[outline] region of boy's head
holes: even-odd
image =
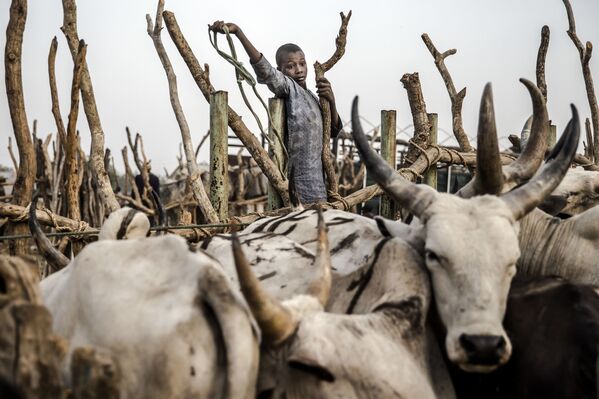
[[[301,86],[306,89],[306,78],[308,70],[305,59],[305,55],[300,47],[291,43],[280,46],[276,53],[276,61],[278,69],[285,75],[291,78]]]

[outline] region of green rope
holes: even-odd
[[[166,226],[161,226],[151,227],[149,231],[161,231],[178,230],[200,228],[218,228],[240,226],[246,226],[251,223],[229,223],[231,224],[222,223],[220,224],[194,224],[188,225]],[[57,232],[44,234],[48,237],[80,236],[98,235],[100,230],[94,229],[79,232]],[[10,235],[0,236],[0,241],[33,238],[31,235],[25,234],[20,235]]]
[[[283,151],[284,157],[288,159],[288,154],[281,135],[279,131],[274,126],[270,112],[267,105],[258,92],[256,86],[256,81],[254,77],[243,65],[243,63],[238,60],[233,40],[230,35],[228,28],[224,25],[224,30],[231,53],[231,56],[219,49],[217,42],[217,32],[213,32],[213,36],[210,35],[210,26],[208,29],[209,38],[212,45],[219,55],[232,65],[234,66],[238,86],[245,104],[252,114],[258,125],[262,135],[271,147],[273,143],[271,139],[265,132],[262,124],[258,116],[249,102],[242,83],[245,81],[250,85],[255,95],[259,100],[267,114],[269,123],[272,128],[273,132]],[[273,152],[277,165],[282,176],[286,175],[282,169],[284,164],[283,160],[278,159],[278,155]]]

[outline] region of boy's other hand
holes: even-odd
[[[324,77],[319,79],[318,79],[316,83],[317,91],[318,96],[327,100],[330,104],[334,104],[335,100],[331,85],[329,81],[325,78]]]
[[[232,23],[226,23],[223,21],[216,21],[211,25],[210,26],[210,30],[211,30],[218,33],[225,33],[224,28],[227,27],[230,34],[235,34],[240,30],[238,26],[236,24]]]

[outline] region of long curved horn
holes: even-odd
[[[352,132],[355,144],[366,166],[368,171],[379,185],[392,197],[416,216],[420,216],[425,209],[436,199],[437,193],[435,190],[425,185],[417,185],[408,181],[397,174],[382,158],[378,156],[370,146],[367,139],[364,134],[359,118],[358,103],[358,97],[356,96],[353,101],[352,108]]]
[[[318,205],[318,239],[315,263],[317,271],[315,280],[313,281],[308,290],[308,294],[317,298],[323,307],[325,307],[329,299],[332,281],[331,274],[331,259],[329,250],[329,246],[327,234],[327,227],[323,215],[321,207]]]
[[[57,271],[68,265],[69,259],[59,251],[54,248],[51,242],[42,230],[36,215],[37,205],[39,196],[39,192],[35,192],[33,196],[29,211],[28,226],[40,253],[46,260],[54,272]]]
[[[232,247],[236,269],[241,290],[261,330],[265,343],[272,346],[276,346],[281,344],[294,332],[296,325],[289,311],[269,295],[262,287],[260,283],[251,270],[249,263],[242,250],[238,237],[233,233],[232,240]]]
[[[512,211],[515,219],[518,220],[524,216],[540,203],[548,195],[556,188],[561,181],[568,170],[573,157],[577,149],[580,133],[580,124],[577,110],[575,106],[571,104],[572,112],[572,117],[558,142],[554,147],[545,164],[537,175],[524,185],[507,193],[501,197]]]
[[[469,198],[477,195],[486,194],[500,194],[503,186],[504,182],[497,135],[494,110],[492,90],[491,84],[487,83],[483,91],[479,111],[479,119],[477,135],[477,168],[476,173],[472,180],[458,191],[457,195],[464,198]]]
[[[530,137],[531,129],[532,129],[533,115],[531,115],[526,121],[521,130],[520,137],[520,148],[521,148],[519,152],[520,153],[524,150],[527,144]]]
[[[542,162],[544,157],[547,145],[547,132],[549,124],[545,98],[536,85],[530,81],[525,79],[519,79],[529,91],[533,106],[533,117],[530,135],[519,156],[517,160],[508,165],[504,169],[505,181],[511,185],[511,187],[504,187],[508,189],[529,179],[535,174]]]

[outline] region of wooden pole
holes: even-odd
[[[391,110],[387,111],[383,110],[381,113],[381,156],[394,170],[396,167],[396,110]],[[395,219],[395,202],[388,195],[381,196],[380,211],[381,216],[390,219]]]
[[[429,145],[437,145],[438,135],[438,114],[434,113],[429,113],[428,115],[429,121],[431,128],[429,135]],[[430,186],[436,190],[437,188],[437,171],[436,164],[432,164],[424,176],[424,183]]]
[[[224,220],[228,218],[228,181],[227,177],[228,167],[228,93],[225,91],[216,91],[210,95],[210,198],[212,205],[220,220]]]
[[[19,164],[16,170],[17,174],[12,193],[13,197],[12,202],[17,205],[25,206],[30,202],[34,187],[36,168],[36,160],[33,142],[30,132],[26,113],[21,71],[22,59],[21,60],[23,37],[27,14],[27,0],[12,0],[10,8],[10,15],[6,32],[6,41],[4,58],[5,74],[5,84],[10,115],[19,154]],[[21,255],[27,253],[27,242],[15,242],[10,245],[11,255]],[[6,234],[21,234],[27,232],[28,228],[25,224],[8,226]]]
[[[287,176],[287,166],[283,147],[276,136],[275,131],[279,133],[281,138],[284,138],[285,117],[286,119],[284,100],[280,98],[269,98],[269,109],[271,116],[272,124],[269,124],[269,136],[273,144],[272,146],[269,146],[269,155],[279,170],[282,172],[283,176]],[[285,206],[275,187],[269,184],[268,193],[268,210],[274,210]]]
[[[557,135],[556,125],[551,124],[550,126],[549,133],[548,131],[549,136],[547,138],[547,145],[549,149],[553,148],[556,142],[556,133]]]

